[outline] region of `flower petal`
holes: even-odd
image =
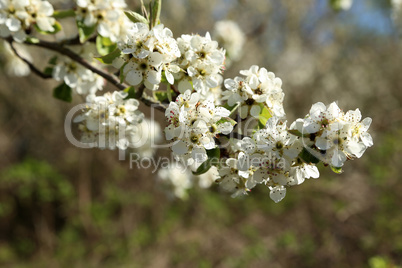
[[[182,155],[188,152],[188,147],[186,143],[182,141],[178,141],[174,143],[172,147],[172,151],[177,154],[180,155]]]
[[[192,153],[191,152],[192,156],[196,163],[201,163],[207,160],[208,156],[207,158],[206,150],[203,148],[193,148]]]
[[[280,202],[286,195],[286,188],[285,188],[282,186],[275,186],[277,187],[273,187],[270,192],[270,198],[276,203]]]
[[[142,82],[143,78],[142,72],[141,72],[137,70],[132,70],[128,72],[125,79],[131,85],[135,85],[133,86],[140,84]]]

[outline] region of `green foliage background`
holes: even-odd
[[[337,101],[346,110],[359,107],[363,115],[373,117],[372,131],[374,144],[361,159],[346,163],[345,172],[339,176],[323,168],[319,179],[306,181],[303,185],[291,188],[282,203],[274,204],[269,198],[267,190],[255,189],[249,196],[233,199],[215,187],[210,190],[192,189],[188,201],[172,200],[164,195],[150,170],[130,169],[129,161],[118,161],[117,152],[79,149],[68,143],[63,130],[65,116],[72,106],[83,101],[74,95],[72,104],[53,99],[51,89],[57,84],[53,81],[44,81],[32,75],[25,79],[8,77],[2,72],[0,90],[0,266],[5,267],[369,267],[373,268],[402,267],[402,173],[401,156],[402,152],[401,67],[402,41],[397,38],[397,28],[390,34],[358,26],[353,12],[335,12],[326,7],[320,17],[314,7],[324,1],[228,1],[188,1],[172,0],[164,2],[161,20],[176,36],[185,33],[210,31],[215,20],[227,18],[237,21],[248,36],[244,57],[225,72],[225,77],[232,77],[252,64],[263,66],[277,74],[284,81],[285,107],[291,121],[306,114],[312,103]],[[390,14],[388,1],[368,1],[360,7]],[[35,63],[46,65],[40,54],[36,53]],[[329,41],[320,39],[324,33],[332,33]],[[134,1],[130,6],[138,12],[140,6]],[[303,29],[307,22],[309,30]],[[160,151],[165,156],[169,151]]]

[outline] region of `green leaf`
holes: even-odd
[[[44,70],[44,73],[51,76],[53,73],[53,67],[56,65],[58,57],[57,56],[53,56],[53,57],[49,59],[48,64]]]
[[[46,67],[44,71],[44,74],[48,75],[52,75],[53,73],[53,68],[51,67]]]
[[[208,159],[201,164],[195,172],[192,173],[195,175],[200,175],[205,173],[210,169],[212,165],[216,165],[219,164],[220,154],[220,150],[217,146],[216,148],[210,150],[206,150],[208,158]]]
[[[167,87],[166,93],[167,91],[167,96],[169,103],[172,102],[172,92],[174,90],[172,90],[170,85],[168,89]]]
[[[102,40],[102,45],[106,46],[110,46],[115,45],[115,42],[111,41],[111,39],[107,37],[104,37],[100,36],[102,37],[101,42]]]
[[[71,102],[72,100],[72,90],[68,85],[63,82],[63,83],[56,87],[53,91],[53,96],[58,99],[68,102]]]
[[[77,24],[79,36],[80,42],[83,43],[94,33],[97,26],[96,24],[90,27],[86,26],[83,21],[77,21]]]
[[[120,78],[119,76],[120,80],[120,83],[123,83],[125,79],[124,70],[125,65],[129,64],[127,63],[129,62],[125,62],[120,69]]]
[[[308,137],[311,135],[308,133],[302,134],[301,132],[296,129],[288,129],[288,133],[289,133],[296,136],[301,137]]]
[[[236,121],[228,117],[224,117],[222,118],[218,121],[217,122],[218,125],[223,123],[227,122],[231,123],[232,126],[236,125],[237,123]]]
[[[308,149],[304,148],[303,149],[299,155],[299,158],[303,160],[305,163],[309,164],[314,163],[312,164],[316,164],[320,162],[320,160],[311,153],[310,153]],[[314,149],[309,149],[312,150]]]
[[[263,129],[265,129],[265,125],[263,124],[259,121],[258,122],[258,123],[253,129],[257,131]]]
[[[238,105],[236,104],[232,106],[229,106],[228,103],[226,103],[222,106],[225,108],[231,111],[233,111],[234,107],[235,107]]]
[[[160,22],[160,17],[162,2],[162,0],[154,0],[154,2],[152,8],[152,27],[158,25]]]
[[[38,44],[40,42],[38,38],[32,37],[27,37],[25,41],[28,43],[33,44]]]
[[[99,60],[101,63],[108,64],[112,64],[114,60],[115,59],[121,55],[121,51],[117,48],[115,48],[115,50],[106,55],[105,55],[101,57],[96,57],[95,59]]]
[[[261,111],[259,117],[259,125],[263,127],[261,128],[265,128],[266,123],[271,116],[269,109],[264,105],[262,104],[259,106],[261,107]]]
[[[164,83],[170,85],[170,84],[167,80],[166,78],[165,71],[162,71],[161,79],[161,83]]]
[[[56,18],[60,19],[70,17],[75,17],[75,15],[76,15],[74,10],[72,9],[70,10],[55,10],[53,14],[53,17]]]
[[[170,88],[169,88],[165,91],[155,91],[153,95],[155,96],[153,97],[159,101],[159,102],[164,103],[170,103],[172,100],[172,96],[173,96],[175,92]],[[170,98],[169,96],[170,94]]]
[[[53,56],[48,62],[48,64],[52,65],[56,65],[58,57],[57,56]]]
[[[147,19],[141,15],[135,12],[131,11],[124,11],[125,15],[133,22],[136,23],[138,22],[147,24],[149,23]]]
[[[37,24],[34,24],[34,26],[35,30],[41,34],[54,34],[58,32],[62,29],[62,27],[60,23],[56,21],[54,25],[53,26],[54,30],[52,31],[45,31],[41,30]]]
[[[158,100],[160,102],[168,101],[167,92],[157,91],[155,92],[154,93],[154,98]]]
[[[339,167],[331,166],[332,171],[337,174],[339,174],[343,173],[342,167]]]
[[[96,46],[98,53],[102,56],[108,55],[109,54],[114,51],[117,47],[117,44],[113,43],[109,38],[98,35],[96,39]]]
[[[54,25],[53,26],[55,30],[52,32],[50,33],[53,34],[54,34],[62,30],[62,27],[60,23],[56,21]]]
[[[127,87],[125,90],[124,88],[124,92],[127,92],[128,94],[128,96],[124,99],[136,98],[136,91],[134,87],[132,86]]]
[[[231,116],[235,114],[238,110],[239,106],[240,108],[240,103],[241,102],[237,103],[233,106],[228,109],[229,110],[231,111],[229,116]],[[227,105],[228,106],[227,103],[224,107],[225,109]]]

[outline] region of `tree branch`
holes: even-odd
[[[143,95],[138,99],[146,105],[154,108],[163,112],[164,113],[166,109],[166,108],[163,104],[159,103],[161,102],[157,103],[151,100],[148,96],[144,95]]]
[[[9,43],[11,48],[15,55],[19,58],[24,62],[27,64],[31,71],[40,77],[44,79],[48,79],[52,78],[52,75],[46,74],[44,73],[36,67],[29,61],[20,55],[16,49],[13,44],[13,41],[10,41],[8,40]]]
[[[125,85],[120,83],[118,79],[114,76],[92,65],[79,55],[75,53],[69,49],[64,47],[62,43],[55,43],[42,40],[38,40],[38,41],[34,43],[28,42],[24,42],[25,44],[45,48],[59,53],[66,56],[92,71],[92,72],[96,73],[111,83],[120,90],[126,89],[128,87]],[[145,93],[144,95],[145,87],[143,83],[137,90],[135,97],[146,105],[153,108],[158,110],[164,113],[167,107],[159,102],[155,102],[148,96]],[[11,36],[10,38],[6,38],[15,54],[28,65],[32,72],[45,79],[53,77],[42,72],[38,69],[31,63],[27,60],[20,56],[16,50],[13,45],[13,40]],[[236,132],[233,132],[227,135],[220,135],[230,138],[242,139],[247,136]],[[173,88],[176,92],[175,88]],[[75,41],[71,42],[74,43]]]
[[[228,138],[234,138],[240,140],[241,140],[246,137],[249,137],[247,136],[246,136],[237,132],[232,132],[226,135],[220,134],[220,136],[224,136]]]
[[[135,93],[135,97],[133,98],[140,99],[143,97],[144,89],[145,91],[145,86],[143,83],[137,90]]]
[[[31,42],[25,41],[24,44],[34,46],[45,48],[59,53],[66,56],[99,75],[116,87],[117,89],[122,90],[126,89],[128,87],[121,83],[115,76],[108,73],[94,66],[87,61],[79,55],[67,48],[63,47],[64,43],[62,42],[58,43],[41,40],[37,39],[36,42]],[[144,94],[145,86],[141,85],[136,94],[136,98],[142,102],[146,105],[154,108],[163,112],[165,112],[166,108],[164,105],[159,102],[155,102],[148,97]],[[26,62],[34,73],[46,79],[51,77],[43,73],[34,66],[29,62],[21,57],[17,54],[20,58]],[[4,39],[11,44],[14,40],[11,36]],[[76,42],[74,38],[66,42],[70,44]]]
[[[24,43],[28,45],[40,47],[48,49],[59,53],[66,56],[82,65],[83,66],[95,73],[101,76],[120,90],[124,90],[126,87],[125,85],[120,83],[118,79],[112,75],[92,65],[79,55],[69,49],[64,47],[57,43],[50,42],[38,39],[37,41],[33,43],[25,41]]]
[[[60,41],[59,44],[63,46],[64,45],[82,45],[84,44],[80,42],[80,39],[78,35],[76,37],[69,39],[65,39]],[[95,42],[97,36],[95,35],[85,41],[84,43],[89,42]]]

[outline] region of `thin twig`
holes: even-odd
[[[232,132],[226,135],[220,134],[220,136],[224,136],[228,138],[233,138],[241,140],[246,137],[249,137],[242,134],[236,132]]]
[[[56,43],[54,43],[42,40],[38,40],[37,42],[33,43],[25,42],[26,44],[41,47],[46,48],[53,51],[59,52],[59,53],[64,55],[77,62],[88,69],[97,74],[101,76],[116,87],[121,90],[123,90],[127,87],[125,85],[120,83],[119,80],[112,75],[92,65],[79,55],[75,53],[69,49],[61,46]]]
[[[170,85],[171,89],[173,89],[173,91],[179,95],[180,93],[177,88],[173,85]]]
[[[137,90],[137,92],[135,94],[135,98],[137,99],[141,99],[143,95],[145,89],[145,85],[143,83]]]
[[[19,58],[24,62],[27,64],[31,71],[40,77],[44,79],[48,79],[52,78],[52,75],[46,74],[44,73],[36,67],[29,61],[20,55],[16,49],[13,44],[13,41],[9,41],[10,46],[15,55]]]
[[[40,47],[48,49],[59,53],[66,56],[99,75],[105,79],[121,91],[127,88],[127,86],[119,82],[119,81],[115,76],[108,73],[92,65],[79,55],[67,48],[63,47],[61,43],[55,43],[42,40],[38,40],[34,43],[25,41],[24,43],[28,45]],[[165,112],[166,108],[164,105],[159,102],[155,102],[148,97],[143,94],[145,87],[141,86],[144,88],[140,88],[137,94],[138,94],[138,99],[146,105],[154,108],[163,112]],[[40,71],[29,62],[26,61],[28,65],[33,67],[32,70],[37,74],[42,77],[47,79],[48,77]],[[13,42],[13,38],[11,36],[3,39],[9,42]]]
[[[138,99],[146,105],[161,111],[164,112],[165,112],[166,108],[168,108],[164,106],[164,105],[159,102],[160,103],[157,103],[149,99],[149,97],[145,95]]]
[[[80,45],[84,44],[80,42],[80,39],[78,35],[76,37],[68,39],[61,40],[58,44],[62,46],[65,45]],[[89,42],[95,42],[97,36],[95,35],[85,41],[84,43]]]
[[[79,55],[57,43],[54,43],[42,40],[39,40],[35,43],[25,42],[25,44],[45,48],[59,53],[66,56],[92,71],[92,72],[96,73],[111,83],[120,90],[123,90],[127,88],[127,86],[119,82],[116,77],[92,65]],[[148,106],[163,112],[168,108],[160,102],[155,102],[148,97],[145,93],[144,95],[145,86],[141,85],[138,89],[135,97]],[[12,37],[8,38],[4,38],[10,43],[10,45],[15,54],[28,65],[33,72],[39,76],[46,79],[53,77],[42,72],[38,69],[31,63],[19,55],[15,49],[13,45],[13,41]],[[233,132],[227,135],[221,135],[231,138],[242,139],[248,136],[235,132]]]

